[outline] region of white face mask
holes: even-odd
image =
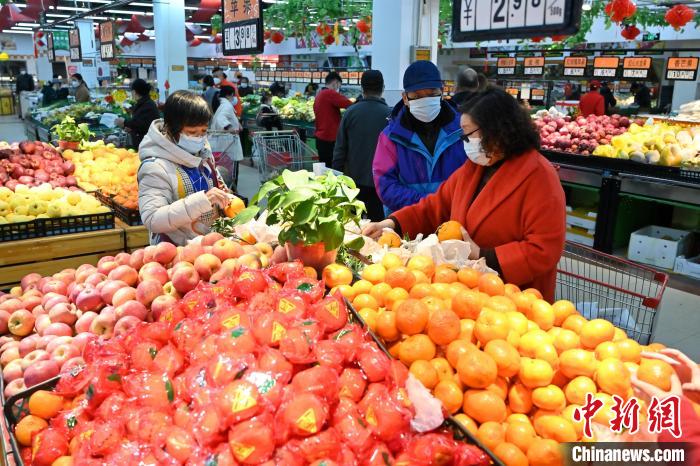
[[[216,78],[213,78],[214,83],[215,85],[219,85],[221,81],[220,79],[215,77]]]
[[[237,105],[238,101],[238,98],[234,96],[230,101],[233,106]]]
[[[481,138],[470,137],[468,142],[464,142],[464,149],[469,160],[474,163],[478,165],[487,166],[491,163],[491,159],[486,155],[481,146]]]
[[[75,80],[71,81],[71,86],[74,87],[74,88],[79,86],[79,82]]]
[[[246,88],[248,87],[248,83],[241,83],[240,86],[242,88]]]
[[[181,133],[178,141],[177,145],[184,150],[194,155],[198,154],[201,151],[205,144],[205,136],[190,136]]]
[[[433,97],[425,97],[409,101],[408,105],[410,113],[417,119],[422,122],[427,123],[432,121],[439,115],[441,108],[441,96],[435,96]]]

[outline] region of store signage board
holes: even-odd
[[[569,56],[564,59],[564,76],[583,77],[585,74],[586,67],[588,63],[587,57],[575,56]]]
[[[453,9],[452,38],[454,42],[464,42],[534,37],[555,34],[571,34],[577,32],[580,24],[582,0],[453,0]]]
[[[625,57],[623,63],[623,78],[644,79],[648,78],[649,69],[651,68],[652,60],[650,57],[638,56],[634,56],[630,57]]]
[[[56,57],[55,55],[54,42],[54,37],[53,32],[47,32],[46,35],[47,48],[48,58],[50,62],[54,62]]]
[[[507,58],[499,58],[497,64],[497,74],[500,76],[515,75],[516,59],[512,57]]]
[[[612,57],[608,56],[602,57],[594,57],[594,64],[593,77],[603,77],[608,78],[615,77],[617,73],[617,69],[619,65],[619,57]]]
[[[114,49],[115,51],[114,42],[114,23],[111,21],[106,21],[99,24],[99,28],[100,56],[102,60],[108,60],[115,58]]]
[[[523,74],[530,76],[536,75],[540,76],[544,74],[543,73],[545,61],[545,57],[529,57],[524,59],[524,63]]]
[[[69,34],[70,60],[74,62],[81,61],[82,59],[82,53],[80,43],[80,35],[79,31],[76,27],[75,29],[70,29]]]
[[[262,53],[264,49],[263,30],[263,14],[260,0],[222,0],[223,18],[222,34],[223,40],[223,52],[224,56]]]
[[[67,30],[59,31],[52,31],[53,42],[53,46],[54,50],[62,50],[69,51],[69,36]]]
[[[691,81],[695,81],[697,76],[698,65],[700,61],[700,58],[696,57],[670,57],[667,62],[666,73],[666,80]]]

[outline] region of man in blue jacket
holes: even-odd
[[[432,192],[467,160],[461,139],[460,116],[448,103],[442,100],[442,81],[438,68],[431,61],[416,61],[407,68],[403,78],[404,91],[402,100],[393,110],[389,124],[379,136],[373,164],[373,174],[376,190],[383,204],[386,215],[405,206],[414,204]]]

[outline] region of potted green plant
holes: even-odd
[[[299,259],[306,265],[316,268],[319,272],[327,265],[335,261],[338,249],[343,243],[346,224],[353,223],[358,226],[362,214],[365,210],[364,202],[357,200],[359,192],[353,180],[346,176],[336,176],[330,172],[317,177],[305,170],[295,171],[284,170],[282,174],[264,184],[248,206],[235,217],[234,223],[239,224],[248,222],[261,212],[260,202],[265,199],[267,212],[266,223],[270,225],[278,224],[282,227],[278,237],[279,243],[285,246],[289,260]],[[347,245],[350,249],[358,249],[363,245],[362,238]]]
[[[93,134],[86,123],[76,124],[75,119],[67,115],[60,123],[52,127],[52,131],[56,133],[59,139],[59,148],[62,150],[70,149],[77,150],[81,142],[90,138]]]

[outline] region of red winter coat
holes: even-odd
[[[581,115],[586,117],[592,115],[601,116],[605,114],[605,98],[597,90],[586,93],[582,96],[579,102],[579,106]]]
[[[436,192],[425,197],[418,203],[395,212],[393,216],[399,223],[402,233],[408,233],[412,238],[419,233],[429,234],[434,232],[440,224],[448,220],[456,220],[464,226],[472,239],[481,248],[494,248],[505,281],[517,285],[523,289],[531,287],[538,289],[549,302],[554,300],[556,268],[563,250],[565,238],[565,198],[557,173],[549,162],[538,151],[532,150],[521,155],[505,161],[486,184],[474,201],[470,204],[482,175],[484,168],[468,161],[447,179]]]

